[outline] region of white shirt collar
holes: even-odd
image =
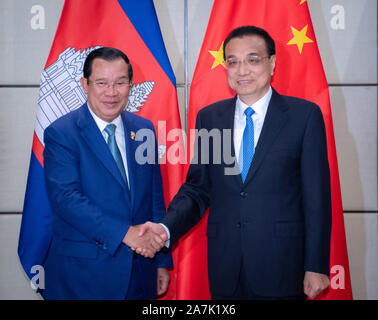
[[[101,132],[102,133],[107,125],[111,123],[116,125],[116,128],[123,129],[123,124],[122,120],[121,115],[120,115],[112,121],[111,122],[107,122],[98,117],[93,111],[90,106],[88,102],[87,101],[88,107],[88,108],[90,112],[98,127]],[[122,132],[122,130],[119,131]]]
[[[272,94],[272,89],[270,86],[269,89],[267,93],[260,99],[251,106],[257,115],[260,116],[265,117],[268,107]],[[243,117],[245,109],[249,107],[250,107],[242,101],[240,99],[238,94],[236,104],[236,108],[235,112],[237,113],[239,117]]]

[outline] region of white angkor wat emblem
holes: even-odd
[[[87,98],[80,84],[80,79],[83,73],[83,65],[88,54],[95,49],[100,48],[100,46],[85,49],[81,52],[69,47],[61,53],[56,61],[43,71],[40,83],[40,91],[38,103],[37,119],[35,127],[35,131],[38,138],[44,146],[43,135],[44,130],[47,126],[58,118],[78,108],[85,102]],[[131,112],[138,112],[147,100],[154,87],[154,82],[150,81],[135,84],[130,91],[128,102],[125,109]]]
[[[127,105],[126,106],[126,110],[130,112],[138,112],[145,102],[146,102],[149,95],[152,91],[153,90],[154,82],[142,82],[144,83],[134,84],[130,91]]]

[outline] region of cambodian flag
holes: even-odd
[[[182,131],[177,101],[176,82],[165,48],[155,10],[152,0],[66,0],[63,9],[51,50],[41,77],[40,90],[30,166],[26,190],[18,251],[19,256],[24,269],[29,278],[33,278],[35,266],[43,265],[50,243],[52,228],[52,213],[47,199],[43,175],[43,152],[44,148],[43,133],[47,126],[61,116],[79,107],[86,101],[86,97],[80,86],[83,65],[86,57],[93,49],[104,46],[118,48],[127,54],[133,67],[135,84],[130,93],[129,101],[126,107],[128,111],[134,112],[152,121],[158,134],[159,154],[163,179],[166,205],[170,202],[181,184],[182,178],[180,161],[168,162],[166,152],[174,143],[177,149],[177,140],[167,138],[166,133],[175,128],[177,133]],[[164,298],[174,298],[176,293],[170,290]],[[176,278],[172,277],[172,283]]]

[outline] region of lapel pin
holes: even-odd
[[[136,132],[132,131],[130,133],[130,137],[133,141],[135,138],[135,133]]]

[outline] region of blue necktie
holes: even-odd
[[[242,163],[241,161],[242,167],[241,176],[244,183],[248,173],[254,154],[254,127],[252,117],[253,113],[254,115],[254,110],[249,106],[244,112],[246,116],[246,124],[245,129],[243,135],[241,153],[242,159]]]
[[[104,130],[108,135],[108,138],[107,143],[112,155],[115,160],[118,167],[125,182],[127,183],[127,179],[126,177],[125,170],[121,154],[116,142],[115,135],[115,133],[116,125],[112,124],[108,124]]]

